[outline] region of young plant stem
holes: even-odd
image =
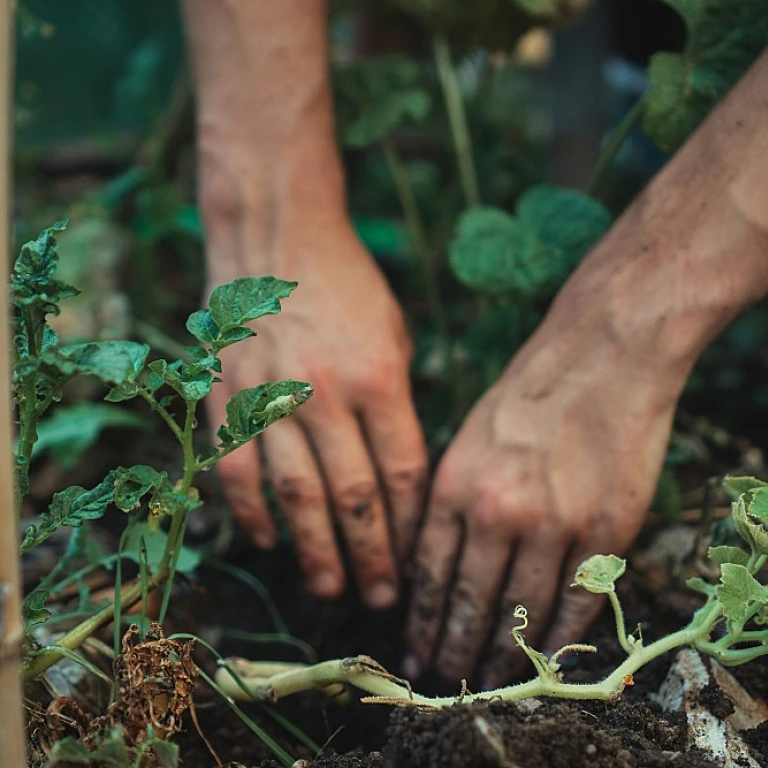
[[[621,648],[629,654],[633,653],[636,649],[630,643],[626,632],[624,614],[618,597],[614,590],[607,594],[614,613],[617,635]]]
[[[462,187],[467,206],[476,206],[480,204],[479,186],[474,164],[472,144],[467,122],[463,99],[452,62],[449,44],[441,35],[434,38],[434,53],[436,67],[442,90],[449,122]]]
[[[391,137],[385,137],[382,141],[382,146],[389,170],[398,196],[415,254],[420,264],[431,315],[441,338],[446,344],[449,339],[449,330],[446,313],[441,301],[439,288],[438,269],[434,252],[430,249],[423,222],[417,204],[408,172]]]
[[[0,343],[4,352],[0,355],[0,766],[26,766],[26,746],[21,679],[20,674],[24,634],[21,616],[22,588],[18,547],[17,501],[14,497],[14,462],[12,446],[11,383],[10,356],[7,351],[12,349],[9,319],[10,315],[7,290],[0,293]],[[0,272],[4,276],[9,274],[10,149],[12,112],[11,85],[13,68],[12,41],[13,20],[10,0],[0,0]]]
[[[157,412],[170,428],[172,432],[179,442],[183,445],[184,435],[181,429],[173,418],[163,406],[159,404],[152,394],[139,386],[138,392],[149,404],[153,411]]]
[[[617,154],[637,123],[643,116],[646,104],[644,94],[637,101],[610,135],[599,155],[592,172],[586,188],[587,193],[592,196],[596,196],[607,172],[610,168]]]

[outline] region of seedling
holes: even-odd
[[[218,671],[218,683],[234,698],[275,700],[301,690],[325,688],[336,683],[348,683],[372,695],[362,701],[434,710],[462,703],[493,700],[514,701],[532,697],[548,696],[558,698],[616,700],[633,680],[634,673],[667,651],[687,646],[712,656],[725,666],[740,665],[768,652],[768,589],[755,578],[768,558],[768,484],[751,477],[734,477],[725,479],[725,488],[737,498],[732,507],[732,519],[744,546],[717,546],[709,548],[709,558],[720,567],[719,582],[711,583],[697,577],[686,582],[690,588],[705,595],[707,600],[683,629],[645,646],[641,637],[626,633],[624,613],[614,586],[625,570],[627,562],[614,555],[594,555],[577,567],[573,586],[607,596],[614,614],[617,638],[627,657],[607,677],[596,683],[568,683],[563,678],[558,659],[567,652],[598,652],[595,646],[579,644],[565,646],[548,657],[526,644],[524,633],[527,623],[527,609],[519,605],[513,615],[521,622],[510,631],[517,645],[535,667],[536,678],[523,683],[476,694],[467,693],[465,685],[459,697],[430,698],[414,693],[408,683],[392,676],[373,660],[363,656],[325,662],[271,675],[264,674],[264,665],[239,659],[229,659],[227,667]]]

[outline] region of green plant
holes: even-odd
[[[690,587],[707,598],[686,627],[646,645],[639,632],[628,633],[622,608],[614,584],[625,573],[626,561],[614,555],[594,555],[577,568],[573,584],[593,593],[607,596],[614,614],[617,638],[627,658],[598,683],[571,683],[564,681],[559,660],[564,653],[581,652],[597,653],[597,647],[584,644],[567,645],[548,657],[526,644],[524,633],[527,623],[527,609],[520,604],[513,615],[522,622],[510,631],[515,642],[535,668],[536,678],[524,683],[472,695],[463,690],[459,697],[431,698],[415,694],[408,683],[391,675],[372,659],[361,657],[323,662],[317,665],[303,666],[274,675],[266,675],[261,664],[229,658],[227,667],[218,671],[218,682],[233,698],[274,700],[301,690],[324,688],[335,683],[349,683],[372,695],[366,702],[418,707],[428,710],[481,700],[498,699],[511,701],[538,696],[577,699],[616,699],[633,680],[633,675],[652,660],[677,648],[688,646],[712,656],[725,666],[739,665],[768,653],[768,588],[755,578],[768,558],[768,484],[750,477],[734,477],[725,479],[725,488],[738,497],[732,506],[732,518],[741,540],[741,546],[714,546],[709,549],[709,559],[720,568],[719,582],[714,584],[697,577],[687,581]]]
[[[58,260],[56,234],[67,226],[61,221],[44,230],[37,239],[22,247],[11,277],[14,343],[13,389],[18,417],[18,435],[15,451],[18,506],[29,493],[29,465],[39,439],[39,423],[50,407],[61,399],[65,387],[75,376],[93,376],[109,387],[105,399],[112,404],[140,398],[165,422],[183,454],[179,478],[146,465],[115,468],[92,488],[73,486],[55,494],[48,509],[39,514],[39,523],[26,527],[20,547],[22,554],[38,546],[63,527],[73,528],[68,548],[54,569],[27,596],[22,611],[29,636],[23,662],[24,680],[34,679],[63,657],[80,660],[73,652],[103,625],[115,620],[116,656],[120,648],[120,615],[140,599],[144,605],[150,590],[163,586],[160,623],[167,613],[175,573],[193,571],[201,558],[182,545],[189,515],[201,504],[194,477],[263,432],[271,424],[290,415],[313,394],[310,383],[290,380],[271,382],[236,392],[226,404],[227,423],[218,430],[219,443],[208,455],[198,455],[194,442],[199,405],[220,379],[222,350],[256,335],[246,324],[265,315],[276,314],[297,284],[270,277],[242,278],[213,290],[206,308],[191,314],[186,327],[199,343],[184,349],[184,359],[170,360],[154,357],[146,344],[129,341],[105,341],[63,345],[46,319],[58,313],[60,302],[78,291],[55,277]],[[48,598],[73,580],[82,589],[80,610],[87,617],[51,646],[37,647],[31,630],[57,618],[46,605]],[[102,516],[112,507],[127,514],[127,523],[116,555],[104,555],[85,534],[83,525]],[[104,607],[91,605],[82,577],[95,567],[112,564],[116,569],[115,599]],[[120,567],[123,560],[134,559],[140,567],[137,582],[123,589]],[[132,765],[141,765],[142,750],[156,747],[138,745]],[[99,747],[106,750],[117,737],[113,735]],[[85,559],[86,566],[74,570]]]

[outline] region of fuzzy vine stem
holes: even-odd
[[[589,195],[596,196],[606,174],[622,146],[637,123],[643,116],[646,105],[645,95],[642,95],[636,102],[609,136],[598,157],[587,185],[586,190]]]
[[[436,67],[442,90],[449,122],[461,182],[467,206],[476,206],[480,204],[479,186],[474,164],[471,136],[468,127],[464,103],[452,62],[449,43],[441,36],[436,36],[434,40],[434,53]]]
[[[622,648],[626,653],[631,655],[636,650],[635,646],[631,643],[626,631],[624,615],[619,599],[615,591],[613,589],[607,594],[614,613],[616,627],[617,637]]]

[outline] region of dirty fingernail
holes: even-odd
[[[316,595],[329,598],[334,597],[338,594],[338,578],[333,572],[325,571],[316,575],[311,582],[311,591]]]
[[[412,655],[408,655],[403,662],[403,673],[405,677],[414,679],[420,677],[422,670],[422,666],[418,659]]]
[[[366,593],[366,601],[368,605],[374,608],[385,608],[390,606],[396,601],[397,593],[395,586],[391,582],[381,581],[373,585]]]

